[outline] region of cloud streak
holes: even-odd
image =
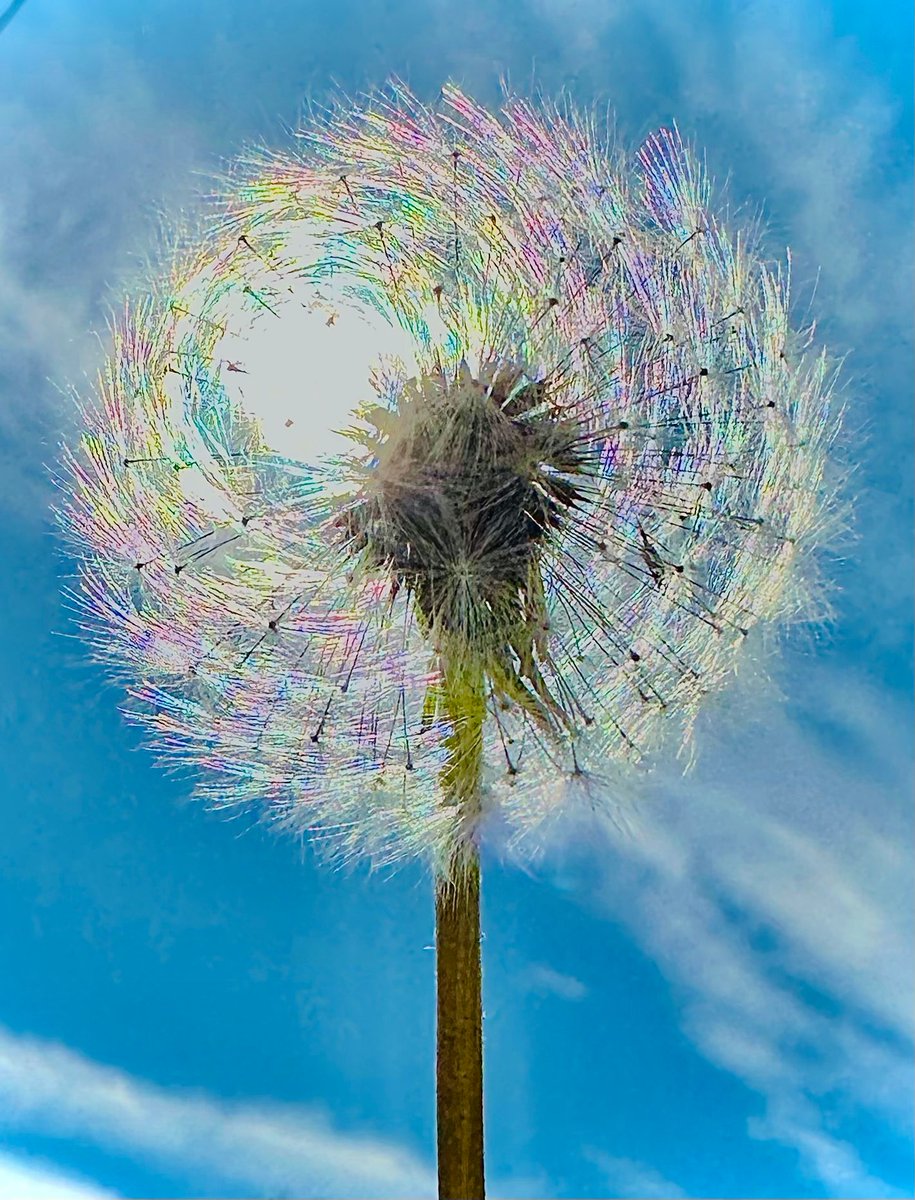
[[[905,1195],[870,1169],[842,1129],[844,1121],[865,1114],[893,1133],[902,1148],[911,1136],[912,1035],[911,823],[908,811],[907,705],[888,703],[858,679],[855,705],[830,703],[837,681],[823,664],[811,667],[792,714],[751,697],[729,696],[730,719],[721,706],[706,717],[698,768],[684,783],[657,784],[632,819],[632,836],[608,830],[603,863],[583,852],[581,832],[573,823],[562,837],[556,883],[631,929],[672,983],[685,1031],[702,1054],[765,1098],[766,1114],[748,1125],[750,1136],[778,1141],[797,1150],[806,1173],[836,1196]]]
[[[680,1200],[687,1195],[678,1185],[643,1163],[628,1158],[611,1156],[599,1150],[587,1150],[584,1155],[598,1168],[615,1197],[657,1198],[661,1200]]]
[[[183,1172],[198,1183],[231,1184],[274,1196],[416,1196],[434,1193],[434,1174],[412,1151],[380,1138],[340,1132],[323,1115],[299,1107],[257,1102],[225,1102],[203,1093],[170,1091],[89,1059],[62,1045],[14,1034],[0,1028],[0,1128],[73,1138]]]
[[[115,1200],[116,1193],[62,1172],[57,1168],[38,1159],[0,1151],[0,1195],[18,1200]]]
[[[675,118],[706,152],[713,176],[730,175],[730,197],[767,197],[763,238],[774,255],[792,244],[798,316],[817,315],[834,352],[852,351],[845,373],[849,396],[856,543],[853,562],[839,567],[844,587],[838,606],[850,649],[840,664],[824,640],[810,656],[789,655],[779,669],[790,704],[753,679],[707,715],[694,776],[654,787],[629,839],[610,832],[609,867],[583,854],[581,832],[571,832],[559,881],[583,897],[599,894],[604,911],[629,927],[663,968],[679,999],[683,1026],[704,1055],[766,1098],[767,1114],[748,1131],[795,1148],[808,1175],[841,1197],[898,1194],[863,1162],[849,1131],[856,1113],[894,1131],[902,1148],[910,1141],[912,1076],[911,825],[911,705],[853,668],[854,654],[904,673],[911,659],[911,410],[898,396],[911,394],[911,165],[899,157],[901,106],[858,58],[852,41],[838,41],[822,10],[810,4],[717,4],[699,21],[697,6],[645,0],[637,8],[588,0],[532,0],[532,13],[555,37],[559,70],[577,95],[608,94],[629,137]]]
[[[794,299],[798,320],[818,319],[820,334],[837,356],[849,355],[842,379],[849,401],[847,458],[854,469],[855,570],[843,572],[844,606],[878,647],[911,640],[912,407],[897,398],[910,395],[912,367],[912,172],[908,150],[900,151],[910,123],[905,109],[856,53],[853,38],[838,39],[824,6],[802,2],[671,4],[664,0],[641,0],[637,6],[590,0],[531,0],[531,9],[554,38],[560,68],[577,94],[607,96],[631,137],[674,119],[700,146],[714,178],[727,181],[739,224],[763,197],[763,242],[772,256],[783,257],[785,244],[792,246]]]
[[[576,977],[558,971],[546,964],[533,963],[521,973],[520,983],[534,994],[544,996],[554,996],[564,1000],[577,1001],[586,997],[588,988]]]

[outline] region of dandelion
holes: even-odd
[[[450,87],[428,108],[401,88],[311,121],[294,153],[256,156],[241,165],[209,231],[191,251],[176,253],[168,283],[124,313],[95,400],[82,404],[82,444],[66,457],[62,519],[81,559],[80,609],[95,650],[126,677],[132,712],[167,759],[197,768],[200,794],[216,806],[258,810],[279,826],[315,837],[334,856],[390,862],[417,856],[430,863],[437,886],[439,1189],[448,1198],[483,1196],[478,844],[491,821],[527,837],[561,804],[613,797],[619,773],[671,735],[686,745],[704,697],[723,688],[751,628],[807,613],[829,499],[823,471],[834,428],[828,360],[788,326],[788,269],[767,269],[744,237],[731,235],[709,208],[710,185],[674,130],[653,135],[632,164],[605,142],[591,118],[510,99],[496,117]]]

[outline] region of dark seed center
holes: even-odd
[[[389,570],[397,587],[408,587],[428,625],[466,640],[478,648],[504,646],[516,630],[537,617],[537,597],[541,596],[539,558],[545,542],[582,498],[575,477],[587,473],[588,461],[577,425],[563,418],[552,408],[544,384],[519,381],[517,372],[504,372],[487,386],[467,375],[452,384],[424,380],[399,415],[394,431],[379,439],[377,458],[360,499],[338,522],[371,568]]]

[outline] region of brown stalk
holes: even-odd
[[[441,878],[436,882],[437,1040],[437,1135],[439,1200],[484,1200],[482,1017],[480,925],[480,863],[475,850],[455,879]]]

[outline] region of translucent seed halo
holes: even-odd
[[[127,679],[134,714],[165,757],[199,771],[198,792],[216,806],[251,808],[296,831],[310,831],[337,855],[446,862],[493,817],[524,833],[567,801],[570,781],[612,800],[615,775],[669,735],[687,739],[705,697],[724,686],[750,629],[805,613],[830,500],[824,472],[835,427],[829,362],[788,325],[788,273],[770,269],[710,211],[708,182],[674,130],[653,135],[631,163],[603,144],[589,119],[512,100],[492,115],[452,87],[430,108],[400,87],[309,124],[295,152],[257,156],[240,167],[212,230],[192,254],[177,257],[169,283],[124,312],[97,394],[82,405],[84,437],[64,458],[62,520],[80,560],[82,618],[96,651]],[[442,798],[459,712],[442,694],[444,659],[483,682],[482,778],[471,819]]]

